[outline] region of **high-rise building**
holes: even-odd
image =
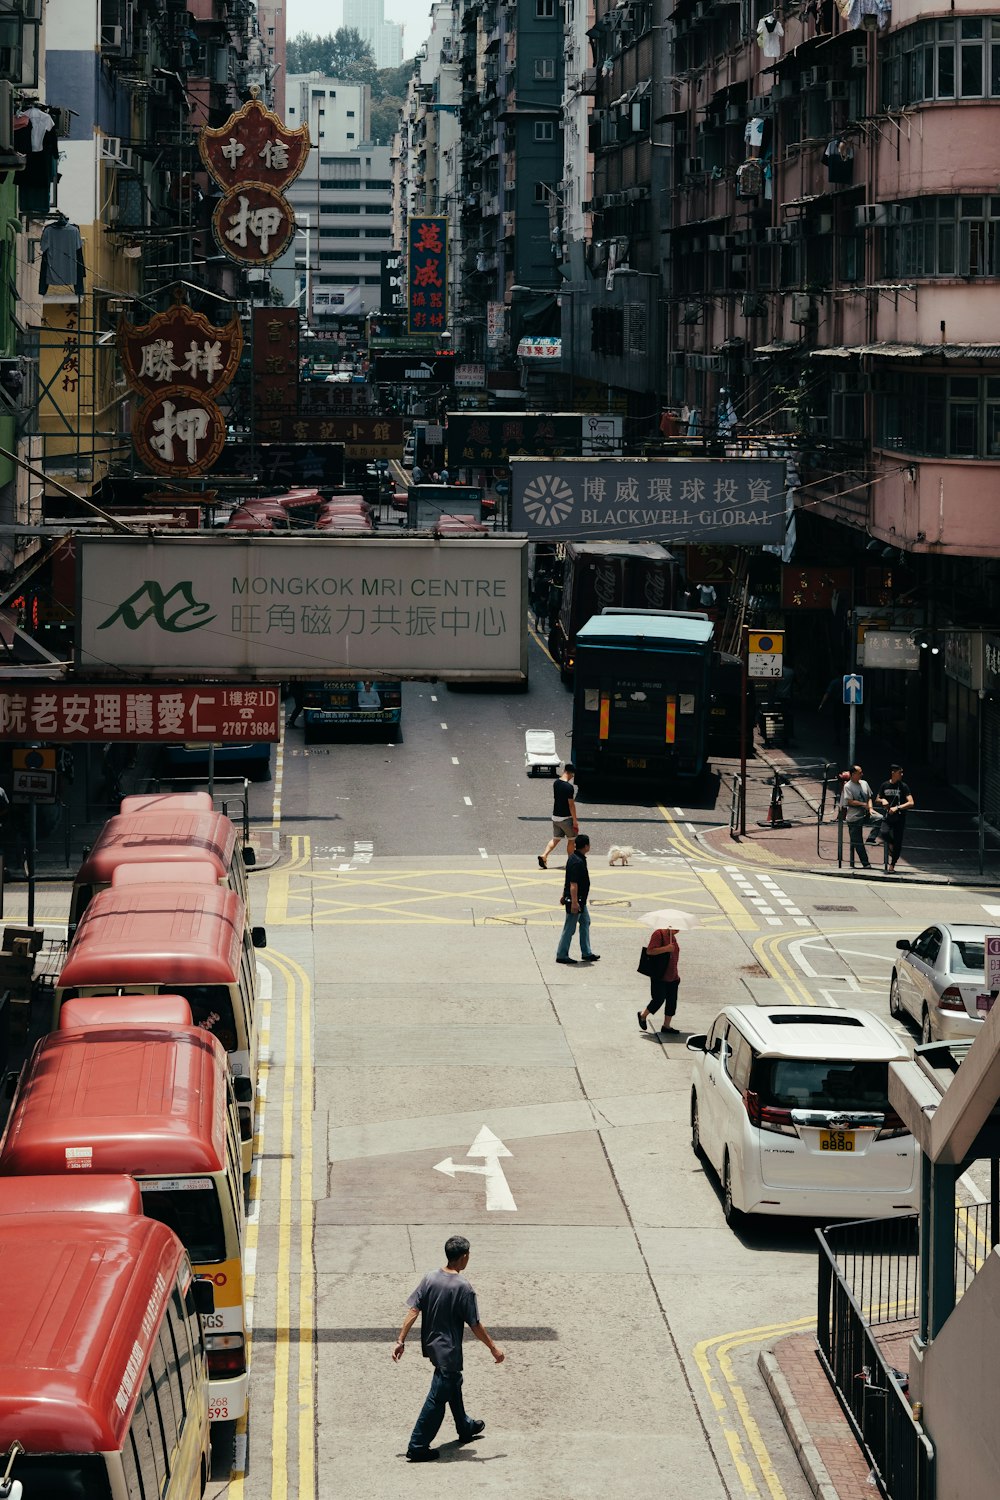
[[[273,102],[271,106],[280,117],[284,118],[286,97],[286,6],[283,0],[274,3],[270,0],[258,0],[257,6],[260,34],[264,49],[273,95]]]
[[[378,69],[398,67],[402,61],[402,28],[399,24],[385,20],[384,9],[384,0],[344,0],[344,28],[355,30],[369,43]]]

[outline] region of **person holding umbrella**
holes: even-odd
[[[679,986],[679,952],[678,931],[696,926],[698,920],[687,913],[663,910],[651,913],[640,919],[642,925],[652,927],[652,932],[643,950],[638,970],[650,979],[650,999],[647,1005],[637,1013],[639,1027],[644,1033],[649,1030],[648,1021],[662,1006],[664,1010],[663,1021],[660,1027],[660,1034],[674,1034],[679,1030],[673,1024],[676,1012]]]

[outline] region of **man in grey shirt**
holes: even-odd
[[[430,1389],[409,1441],[406,1456],[411,1463],[438,1460],[441,1451],[429,1447],[440,1428],[447,1405],[451,1409],[460,1443],[467,1443],[484,1431],[486,1421],[471,1419],[465,1412],[462,1390],[463,1372],[463,1334],[466,1323],[491,1352],[496,1363],[504,1362],[504,1351],[495,1344],[479,1319],[476,1293],[463,1275],[470,1256],[470,1242],[462,1236],[451,1236],[445,1244],[446,1267],[426,1274],[407,1301],[408,1309],[392,1357],[395,1363],[402,1359],[406,1337],[420,1314],[422,1351],[435,1367]]]

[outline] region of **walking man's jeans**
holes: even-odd
[[[464,1438],[468,1436],[472,1421],[465,1412],[462,1389],[463,1376],[461,1371],[442,1371],[435,1368],[429,1392],[409,1440],[407,1452],[411,1454],[419,1450],[429,1447],[436,1436],[443,1420],[446,1407],[450,1407],[459,1438]]]
[[[864,843],[865,828],[866,824],[863,818],[853,821],[847,820],[847,828],[850,844],[851,863],[853,864],[856,857],[864,867],[868,867],[870,863]]]
[[[575,915],[567,905],[565,912],[565,920],[557,951],[557,958],[565,958],[569,956],[570,942],[579,925],[581,955],[585,958],[590,956],[591,949],[590,940],[590,916],[588,908],[585,903]]]

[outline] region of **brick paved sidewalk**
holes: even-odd
[[[805,1333],[788,1336],[760,1354],[759,1366],[807,1480],[817,1500],[871,1500],[881,1492],[871,1472],[870,1466],[819,1360],[814,1335]]]

